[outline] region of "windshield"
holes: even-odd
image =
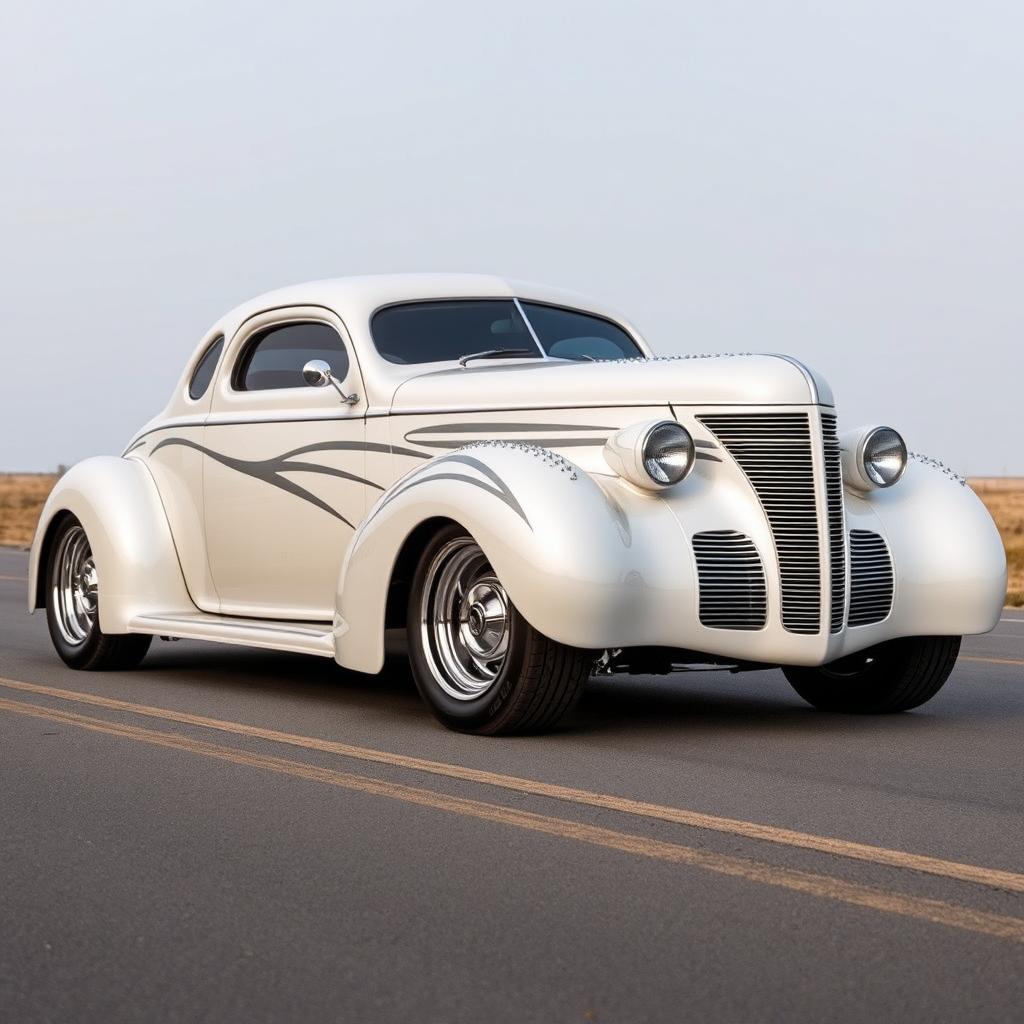
[[[370,331],[380,356],[393,363],[412,364],[459,360],[464,356],[522,349],[524,358],[541,358],[542,354],[562,359],[623,359],[642,355],[634,341],[622,328],[608,320],[575,310],[529,302],[518,304],[512,300],[442,300],[400,304],[381,309],[372,318]],[[528,325],[520,309],[530,318]],[[538,349],[537,339],[545,352]]]

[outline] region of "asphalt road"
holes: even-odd
[[[25,553],[4,549],[0,561],[0,1019],[7,1021],[599,1021],[1002,1021],[1021,1018],[1024,996],[1024,613],[1008,611],[994,634],[968,641],[951,681],[925,709],[896,717],[846,718],[807,709],[778,672],[613,679],[593,683],[580,709],[556,735],[522,739],[473,738],[446,732],[429,717],[406,679],[347,675],[327,661],[188,642],[156,643],[140,671],[95,675],[66,670],[51,650],[43,616],[24,613]]]

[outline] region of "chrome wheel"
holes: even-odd
[[[509,646],[511,617],[508,597],[478,545],[466,536],[451,541],[439,550],[428,568],[421,600],[420,625],[424,652],[433,677],[446,694],[458,700],[470,700],[480,697],[495,683],[505,662]]]
[[[75,525],[64,533],[55,557],[51,597],[56,623],[64,640],[75,647],[85,642],[95,625],[98,607],[98,582],[95,564],[86,534],[80,526]]]

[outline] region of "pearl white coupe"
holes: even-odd
[[[330,657],[349,670],[379,674],[398,640],[426,704],[448,727],[488,734],[543,730],[562,718],[594,672],[651,674],[709,665],[742,670],[779,665],[800,695],[822,710],[868,713],[908,710],[931,698],[951,674],[963,635],[989,631],[1000,618],[1007,568],[997,530],[976,495],[939,462],[910,454],[898,432],[884,425],[840,430],[832,394],[822,377],[787,355],[744,353],[656,358],[634,326],[601,306],[561,291],[487,276],[403,275],[326,280],[272,292],[229,312],[204,335],[163,411],[137,433],[121,456],[89,458],[63,475],[45,506],[32,547],[28,606],[45,609],[54,646],[67,665],[81,669],[128,668],[142,662],[153,636],[194,638]]]

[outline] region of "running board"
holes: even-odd
[[[128,624],[129,632],[217,642],[329,657],[335,657],[335,645],[333,628],[327,624],[233,618],[201,613],[185,614],[135,616]]]

